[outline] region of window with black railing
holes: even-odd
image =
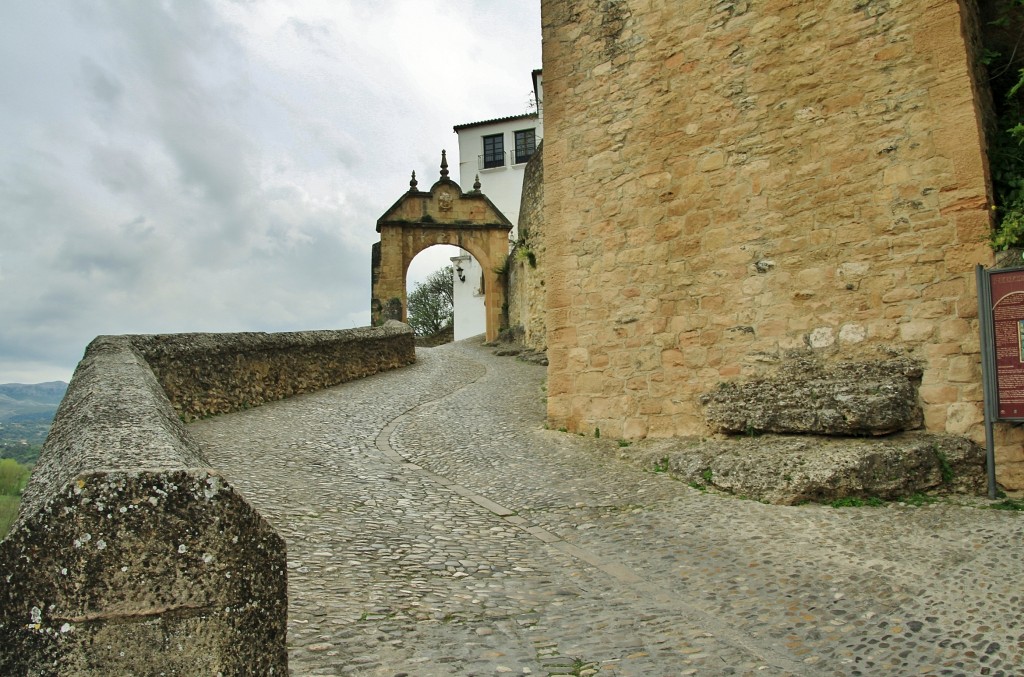
[[[515,163],[518,164],[528,162],[535,152],[536,148],[535,130],[531,128],[527,130],[514,131],[515,141]]]
[[[497,134],[493,135],[488,135],[483,137],[483,168],[486,169],[504,166],[504,138],[503,134]]]

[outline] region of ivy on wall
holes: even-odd
[[[989,161],[995,202],[992,208],[995,213],[997,226],[992,235],[992,247],[998,251],[1024,246],[1024,101],[1024,0],[981,0],[982,18],[987,22],[983,29],[985,47],[983,60],[988,70],[996,117],[989,144]]]

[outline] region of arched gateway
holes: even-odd
[[[409,189],[377,222],[376,229],[382,239],[373,246],[371,270],[372,284],[371,314],[372,324],[378,325],[389,319],[407,320],[407,310],[405,277],[410,263],[420,251],[436,244],[454,245],[463,248],[475,257],[483,269],[487,341],[497,339],[505,295],[504,283],[497,271],[504,265],[509,250],[508,237],[512,224],[480,190],[479,180],[475,183],[472,191],[464,193],[458,184],[450,179],[445,152],[442,151],[440,178],[427,192],[419,191],[414,171]]]

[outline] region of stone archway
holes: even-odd
[[[513,225],[480,190],[479,182],[475,183],[472,191],[464,193],[458,184],[448,177],[446,154],[442,151],[440,178],[427,192],[418,190],[414,171],[409,189],[377,222],[376,229],[382,239],[373,246],[371,269],[372,290],[371,319],[375,326],[389,319],[407,320],[405,275],[411,261],[420,251],[437,244],[455,245],[464,249],[475,257],[484,271],[484,298],[487,341],[496,340],[501,324],[502,310],[505,298],[504,280],[496,271],[503,267],[509,250],[508,237]]]

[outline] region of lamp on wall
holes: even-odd
[[[463,269],[460,265],[456,264],[455,271],[460,281],[464,283],[466,280],[465,274]]]

